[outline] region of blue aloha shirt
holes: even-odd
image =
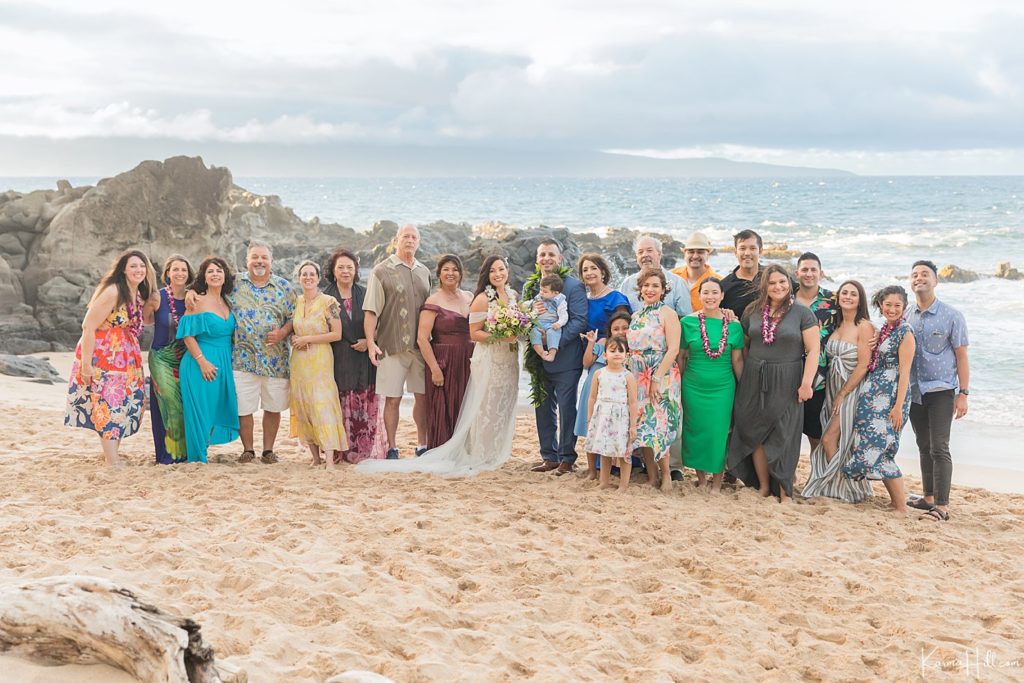
[[[271,275],[269,282],[263,287],[258,287],[251,282],[248,273],[243,273],[236,278],[233,290],[228,299],[237,323],[233,338],[232,365],[234,370],[261,376],[287,379],[289,375],[289,347],[286,340],[270,346],[266,342],[267,335],[292,320],[298,288],[283,277]]]

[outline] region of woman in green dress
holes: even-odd
[[[720,493],[737,379],[742,375],[744,342],[741,324],[728,311],[720,308],[723,292],[720,279],[712,277],[702,282],[699,292],[702,309],[683,318],[680,350],[683,361],[682,395],[683,413],[681,448],[684,465],[697,471],[698,485],[702,490],[709,486],[712,493]],[[711,482],[707,483],[707,473],[712,475]]]

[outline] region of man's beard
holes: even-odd
[[[267,274],[268,268],[264,266],[252,266],[252,274],[258,277],[261,277]]]

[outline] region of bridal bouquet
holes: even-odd
[[[486,321],[483,329],[497,339],[515,338],[526,339],[535,321],[531,315],[511,300],[507,303],[503,303],[496,295],[490,297]],[[518,344],[509,344],[514,351]]]

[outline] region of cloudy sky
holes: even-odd
[[[334,146],[573,150],[611,150],[663,158],[719,156],[736,160],[843,168],[862,173],[976,174],[1024,173],[1024,4],[1020,0],[803,2],[792,0],[733,2],[694,0],[429,0],[292,0],[272,4],[185,0],[165,4],[119,0],[0,2],[0,175],[109,172],[118,155],[159,148],[190,153],[282,146],[313,152]]]

